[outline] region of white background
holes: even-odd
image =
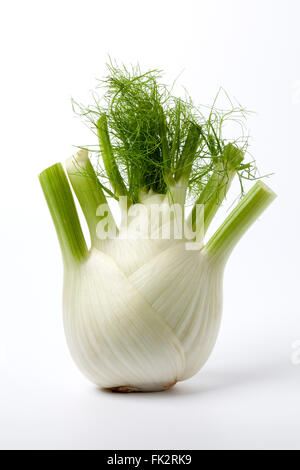
[[[0,403],[0,448],[45,449],[100,449],[161,448],[223,449],[300,448],[300,365],[292,365],[293,342],[300,340],[299,269],[300,200],[299,195],[300,156],[299,152],[300,120],[300,51],[299,30],[300,4],[298,0],[212,0],[90,1],[17,1],[1,2],[0,13],[1,69],[0,74],[1,190]],[[168,84],[181,73],[178,82],[187,88],[197,103],[210,104],[220,84],[246,107],[258,113],[249,120],[252,150],[262,172],[276,173],[267,182],[280,196],[242,240],[229,261],[225,275],[223,324],[216,347],[208,363],[196,377],[165,393],[120,395],[99,391],[80,374],[70,358],[63,332],[61,307],[62,265],[56,236],[37,178],[38,173],[51,164],[64,160],[74,152],[72,145],[92,143],[93,136],[72,114],[70,96],[87,103],[97,78],[104,76],[108,54],[126,64],[140,62],[142,69],[161,68],[166,71],[165,80]]]

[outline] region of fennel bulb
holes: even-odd
[[[165,87],[161,90],[153,73],[129,75],[127,71],[110,67],[108,105],[104,112],[102,108],[90,111],[94,128],[97,133],[104,167],[99,179],[88,157],[88,150],[82,150],[65,163],[69,179],[88,223],[92,247],[88,250],[81,228],[68,180],[61,164],[56,164],[41,173],[40,180],[55,226],[62,250],[64,265],[63,309],[66,338],[73,358],[80,369],[90,380],[100,387],[121,391],[162,391],[194,375],[206,362],[214,346],[219,330],[222,308],[222,284],[224,268],[231,251],[248,228],[272,201],[276,195],[259,180],[240,201],[210,240],[204,245],[204,236],[235,175],[250,177],[253,166],[244,162],[245,149],[222,139],[219,125],[223,118],[214,108],[206,120],[201,114],[200,123],[196,121],[190,104],[166,94]],[[107,202],[105,194],[119,200],[122,213],[122,224],[117,228]],[[195,205],[189,217],[185,215],[186,194],[196,188]],[[103,176],[109,181],[109,187],[104,185]]]

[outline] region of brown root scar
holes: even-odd
[[[165,391],[173,387],[177,382],[177,378],[172,382],[167,384],[158,389],[155,389],[151,390],[151,388],[147,389],[140,388],[128,385],[124,386],[120,386],[112,387],[105,388],[105,390],[118,393],[139,393]]]

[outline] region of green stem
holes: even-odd
[[[119,196],[123,196],[127,195],[127,190],[121,175],[114,157],[112,146],[110,141],[107,123],[107,118],[105,114],[102,115],[97,122],[96,126],[99,140],[102,157],[105,168],[112,187],[114,192]]]
[[[204,234],[206,233],[208,228],[220,206],[227,194],[237,170],[244,157],[243,152],[239,149],[231,144],[229,144],[224,148],[224,152],[222,157],[222,161],[218,163],[212,175],[201,193],[192,210],[188,219],[188,223],[194,231],[196,227],[196,222],[195,218],[196,212],[196,204],[204,204]]]
[[[181,102],[179,99],[176,103],[175,108],[175,114],[176,116],[174,133],[172,145],[170,153],[170,160],[171,170],[173,173],[176,166],[175,163],[177,160],[180,147],[180,143],[181,125],[180,127],[181,121]]]
[[[184,179],[188,181],[194,160],[195,156],[199,143],[201,132],[201,130],[199,126],[193,123],[192,123],[189,130],[184,146],[177,165],[175,177],[176,181]]]
[[[178,181],[177,183],[168,186],[168,189],[166,194],[170,205],[175,204],[180,204],[184,210],[184,206],[186,198],[187,189],[187,185],[186,181]]]
[[[159,130],[161,146],[161,150],[163,159],[164,177],[165,183],[166,181],[167,186],[174,184],[174,180],[172,175],[171,172],[171,162],[170,157],[169,146],[167,138],[167,127],[166,118],[163,111],[162,107],[160,107],[160,123]]]
[[[71,191],[67,178],[63,169],[62,165],[58,163],[45,170],[39,175],[39,179],[53,220],[61,248],[63,258],[65,265],[69,266],[77,262],[83,261],[86,257],[88,252],[85,240],[81,228],[73,197]]]
[[[196,224],[196,205],[204,204],[204,233],[206,233],[214,217],[222,202],[225,198],[229,189],[236,172],[235,170],[228,170],[226,176],[222,173],[222,169],[220,164],[217,168],[213,173],[207,184],[194,205],[189,217],[188,221],[191,225],[193,230],[195,230]]]
[[[113,217],[107,203],[107,201],[98,178],[88,157],[88,153],[86,150],[82,150],[77,153],[75,157],[67,160],[66,165],[67,172],[72,186],[86,219],[90,234],[92,247],[93,246],[101,250],[101,241],[97,236],[97,225],[105,216],[97,216],[97,210],[100,205],[106,205],[106,217],[108,218],[110,224],[114,224],[114,228],[116,227]]]
[[[168,184],[168,189],[167,193],[170,204],[178,203],[184,206],[186,197],[186,193],[188,185],[188,182],[192,166],[199,142],[201,132],[200,127],[192,123],[190,127],[186,141],[178,162],[175,174],[175,179]]]
[[[235,246],[247,230],[270,204],[275,199],[276,195],[267,185],[260,181],[258,181],[238,204],[211,238],[204,249],[207,254],[221,260],[226,261]]]

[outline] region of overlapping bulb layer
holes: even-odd
[[[125,390],[162,390],[195,374],[207,360],[214,345],[220,324],[223,269],[218,267],[199,251],[185,250],[185,243],[182,241],[162,250],[151,259],[128,275],[121,268],[110,256],[94,248],[85,261],[73,269],[65,271],[64,303],[64,325],[68,343],[72,356],[83,373],[92,381],[101,387]],[[123,253],[121,265],[126,264],[126,258],[131,260],[130,245],[126,240],[115,240],[113,244],[118,244],[118,253]]]
[[[239,203],[205,246],[197,239],[188,239],[185,234],[188,223],[183,212],[176,212],[174,198],[170,201],[170,195],[158,195],[151,191],[141,195],[140,202],[129,211],[126,205],[120,228],[116,227],[108,206],[106,206],[107,220],[97,215],[96,207],[104,198],[95,179],[83,179],[82,173],[74,173],[74,162],[69,160],[67,168],[70,180],[83,209],[91,234],[91,249],[88,250],[81,228],[69,184],[62,166],[58,164],[47,169],[39,176],[56,229],[62,250],[64,265],[64,290],[63,294],[64,324],[67,341],[73,358],[82,372],[99,387],[123,391],[152,391],[165,390],[173,385],[194,375],[206,362],[215,344],[220,324],[222,305],[222,284],[224,267],[233,248],[244,233],[276,196],[264,183],[258,182]],[[114,237],[99,237],[99,222],[102,227],[104,222],[113,226]],[[173,193],[179,202],[179,209],[184,207],[179,185],[173,188]],[[80,162],[82,170],[92,168],[85,153]],[[153,218],[153,208],[158,208],[162,217]],[[177,237],[182,227],[182,236]]]

